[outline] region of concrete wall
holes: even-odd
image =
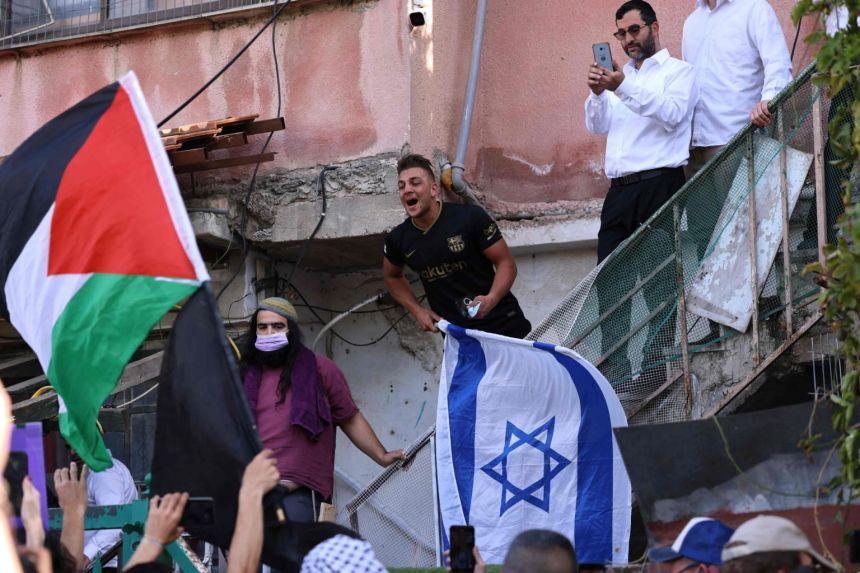
[[[349,345],[331,335],[323,336],[315,350],[331,357],[343,371],[349,382],[355,400],[385,445],[391,449],[408,446],[435,422],[439,375],[442,353],[442,336],[420,332],[410,315],[398,322],[404,312],[400,307],[390,308],[390,302],[368,304],[364,313],[351,315],[337,324],[335,330],[350,341],[361,344],[375,340],[397,322],[389,334],[373,345],[361,347]],[[520,301],[527,317],[534,323],[542,319],[568,290],[568,284],[574,284],[592,268],[595,262],[592,250],[587,248],[524,253],[517,256],[519,275],[513,290]],[[373,271],[335,274],[297,271],[293,281],[303,296],[313,305],[330,309],[346,309],[385,289],[379,272]],[[335,465],[354,481],[364,486],[381,470],[339,433]],[[311,344],[322,326],[295,293],[288,293],[296,302],[307,345]],[[341,484],[341,503],[347,501],[352,492]],[[337,315],[320,309],[318,313],[325,322]],[[284,264],[280,275],[289,275],[289,267]]]

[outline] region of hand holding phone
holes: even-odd
[[[450,549],[450,566],[452,573],[473,573],[476,564],[473,552],[475,544],[475,538],[474,527],[470,526],[451,526],[449,531]]]

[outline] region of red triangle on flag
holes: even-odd
[[[195,269],[180,240],[155,170],[154,159],[150,154],[139,122],[128,94],[121,85],[112,104],[97,122],[91,134],[68,164],[58,188],[51,227],[48,274],[66,274],[105,273],[195,279]]]

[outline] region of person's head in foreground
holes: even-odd
[[[806,535],[791,521],[783,517],[762,515],[741,524],[723,548],[721,573],[769,573],[822,570],[835,572],[836,566],[813,549]]]
[[[578,569],[575,551],[570,541],[565,536],[550,530],[534,529],[522,532],[514,539],[509,548],[502,567],[503,573],[577,573]]]
[[[721,551],[733,533],[732,529],[716,519],[697,517],[689,521],[671,545],[653,548],[649,551],[648,555],[651,562],[666,564],[662,570],[668,573],[679,573],[683,571],[688,571],[698,573],[718,573],[721,562]]]

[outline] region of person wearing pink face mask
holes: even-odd
[[[384,468],[404,456],[403,450],[387,451],[354,402],[345,378],[339,368],[328,358],[315,354],[303,344],[296,311],[288,299],[271,297],[262,301],[251,320],[240,365],[244,389],[264,447],[273,451],[282,483],[290,492],[286,500],[288,517],[295,522],[317,521],[320,502],[330,500],[332,496],[336,427],[340,427],[355,446]]]

